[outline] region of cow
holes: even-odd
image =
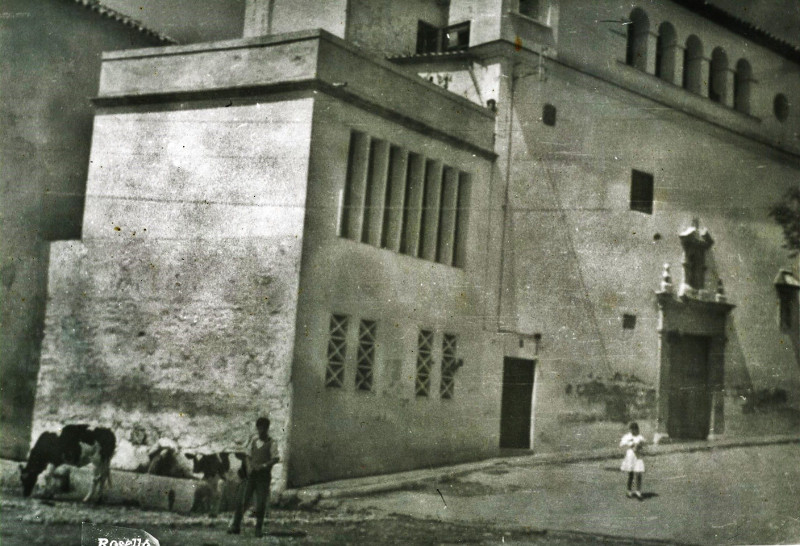
[[[181,456],[178,444],[174,441],[167,438],[161,438],[151,447],[148,453],[149,461],[146,469],[146,473],[153,475],[177,478],[190,479],[194,477],[189,463]]]
[[[106,484],[111,487],[110,462],[116,446],[116,437],[110,429],[101,427],[91,428],[87,424],[65,425],[59,434],[45,432],[40,435],[31,451],[26,465],[20,465],[20,476],[24,496],[30,496],[41,472],[47,470],[45,482],[52,482],[52,478],[58,474],[56,471],[61,465],[84,466],[91,463],[93,467],[93,475],[92,486],[83,501],[88,502],[93,499],[100,503]]]
[[[190,511],[195,512],[206,511],[213,517],[219,513],[226,487],[231,484],[238,490],[238,485],[246,479],[247,475],[246,466],[244,462],[246,454],[242,452],[221,452],[210,454],[203,454],[185,453],[186,458],[193,461],[193,473],[202,475],[203,485],[196,490],[193,505]],[[232,464],[231,455],[239,461]]]

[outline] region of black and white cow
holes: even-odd
[[[220,511],[222,499],[225,495],[225,490],[231,488],[236,489],[241,482],[247,477],[247,471],[244,462],[246,454],[242,452],[221,452],[210,454],[201,454],[185,453],[186,458],[193,461],[193,473],[202,475],[203,487],[197,489],[191,511],[196,512],[206,511],[213,517]],[[231,461],[231,454],[236,459]]]
[[[26,465],[20,465],[20,476],[24,496],[30,496],[41,472],[47,470],[46,478],[54,476],[57,468],[63,465],[84,466],[91,463],[94,469],[91,489],[83,500],[87,502],[95,498],[98,503],[102,498],[106,482],[111,486],[110,461],[116,446],[115,434],[108,428],[91,428],[85,424],[78,425],[65,425],[58,436],[51,432],[42,433],[32,448]]]

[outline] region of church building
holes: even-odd
[[[648,2],[529,0],[248,0],[242,39],[104,53],[97,96],[81,238],[51,244],[45,331],[35,406],[34,434],[77,420],[112,426],[123,440],[138,426],[152,437],[173,437],[185,450],[220,450],[245,442],[257,415],[269,415],[282,460],[272,478],[276,490],[330,480],[475,460],[505,453],[590,450],[613,446],[628,421],[636,420],[649,438],[663,442],[787,433],[800,427],[800,350],[798,346],[798,269],[769,210],[800,178],[800,50],[713,6],[685,1]]]

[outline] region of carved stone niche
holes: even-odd
[[[699,223],[696,219],[694,224],[679,235],[683,251],[683,280],[679,289],[679,295],[687,294],[696,297],[704,295],[701,291],[705,291],[706,265],[706,254],[714,243],[713,239],[706,229],[699,227]]]
[[[657,399],[657,426],[654,442],[658,443],[673,439],[697,440],[717,437],[724,432],[724,393],[726,326],[728,316],[735,306],[729,303],[720,282],[715,293],[705,289],[706,253],[713,243],[710,234],[696,224],[679,235],[685,255],[683,261],[684,277],[677,295],[673,292],[666,263],[659,291],[655,293],[659,311],[658,331],[659,335],[659,373]]]

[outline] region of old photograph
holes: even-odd
[[[0,0],[0,542],[5,546],[33,544],[99,546],[290,544],[800,545],[800,0]]]

